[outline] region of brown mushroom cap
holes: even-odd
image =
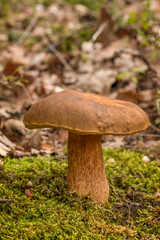
[[[109,98],[90,93],[79,92],[71,90],[66,90],[59,93],[53,94],[41,100],[36,103],[29,109],[24,118],[24,123],[26,127],[30,129],[39,128],[46,128],[50,127],[57,128],[61,128],[72,132],[78,134],[87,135],[91,134],[100,135],[110,134],[115,135],[127,135],[143,131],[147,128],[150,124],[148,117],[144,111],[140,107],[133,103]]]

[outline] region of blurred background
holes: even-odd
[[[126,137],[104,136],[102,140],[104,147],[112,146],[117,147],[122,145],[128,148],[143,150],[151,146],[155,148],[154,154],[158,157],[160,142],[160,46],[160,4],[159,0],[145,0],[141,1],[135,0],[120,0],[108,1],[85,0],[81,1],[75,0],[65,0],[57,1],[45,0],[41,1],[29,0],[1,0],[0,5],[0,120],[0,156],[8,156],[21,157],[25,155],[35,155],[39,154],[48,155],[61,153],[67,140],[67,133],[62,130],[49,129],[28,131],[23,124],[23,118],[25,113],[33,103],[50,94],[69,89],[94,93],[133,102],[137,104],[145,110],[150,118],[152,125],[146,132]]]

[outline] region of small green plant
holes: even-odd
[[[9,6],[7,2],[9,1],[6,0],[1,0],[0,7],[0,14],[3,16],[5,16],[7,13],[9,9]]]
[[[0,86],[10,88],[12,88],[14,85],[17,86],[23,87],[25,85],[23,84],[27,82],[27,80],[23,78],[23,67],[21,66],[19,66],[12,75],[0,75]]]
[[[144,6],[144,10],[140,13],[137,11],[131,11],[129,17],[127,21],[127,24],[134,26],[132,27],[137,31],[138,41],[142,44],[140,45],[146,46],[148,45],[158,47],[156,48],[160,48],[160,35],[158,31],[159,27],[159,24],[157,19],[155,18],[154,13],[151,9],[151,7],[150,0],[146,0],[146,2]]]
[[[131,71],[127,71],[119,74],[117,76],[117,80],[122,80],[124,78],[130,78],[134,83],[138,83],[138,75],[143,74],[146,70],[144,68],[140,67],[134,67]]]

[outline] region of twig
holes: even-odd
[[[153,116],[160,116],[158,115],[160,114],[156,113],[151,114],[153,113],[150,114],[149,112],[148,116],[152,117]]]
[[[24,41],[30,34],[35,26],[39,17],[39,11],[34,14],[36,15],[34,15],[26,29],[22,35],[15,44],[16,45],[21,45]]]
[[[47,46],[52,52],[53,53],[57,56],[57,57],[68,70],[74,73],[75,73],[75,72],[71,66],[65,59],[57,49],[55,48],[53,44],[51,44],[47,38],[48,37],[44,37],[43,40],[44,42]]]
[[[160,103],[157,99],[156,104],[156,106],[158,115],[160,115]]]
[[[53,47],[57,47],[65,40],[72,37],[74,35],[75,35],[80,32],[88,28],[94,27],[97,23],[97,21],[93,21],[91,22],[90,22],[86,24],[80,28],[73,31],[69,34],[63,37],[58,40],[53,44],[55,46]]]
[[[160,133],[160,129],[152,124],[151,123],[151,128],[155,130],[156,132]]]
[[[0,203],[7,203],[9,206],[11,204],[12,200],[11,198],[7,199],[0,199]]]
[[[130,50],[132,49],[124,48],[126,49],[122,49],[114,53],[114,57],[113,55],[112,60],[113,60],[117,57],[122,53],[126,53],[130,54],[134,57],[140,58],[147,66],[149,71],[150,69],[151,71],[156,73],[156,72],[151,66],[149,62],[142,54],[135,50]]]
[[[104,21],[99,27],[97,31],[93,34],[92,39],[93,42],[95,42],[99,36],[103,31],[107,25],[106,21],[105,23]]]
[[[153,137],[160,138],[160,135],[158,134],[149,134],[141,133],[137,133],[138,136],[148,136]]]

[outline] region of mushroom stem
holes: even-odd
[[[90,194],[91,198],[95,201],[99,203],[105,202],[108,200],[109,192],[109,188],[105,173],[105,169],[102,151],[101,144],[101,135],[79,135],[69,132],[68,141],[68,173],[67,178],[68,186],[69,190],[77,192],[79,195],[84,196]]]

